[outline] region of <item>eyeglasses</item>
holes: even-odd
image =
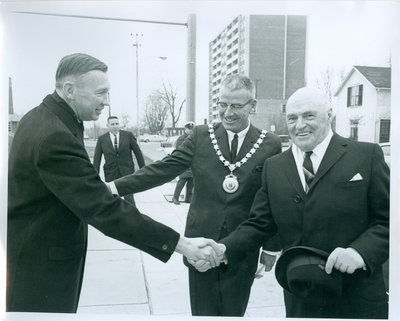
[[[246,102],[247,103],[242,104],[236,103],[230,104],[223,102],[218,101],[217,104],[218,107],[222,109],[226,109],[230,106],[232,110],[239,110],[243,108],[243,107],[247,105],[254,100],[252,99],[251,99]]]

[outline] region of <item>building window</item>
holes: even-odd
[[[281,111],[282,113],[286,113],[286,104],[283,103],[281,106]]]
[[[349,87],[347,90],[347,107],[352,106],[362,106],[363,89],[363,85],[359,85],[357,86]]]
[[[390,119],[382,119],[380,122],[380,130],[379,139],[379,143],[388,142],[390,141]]]
[[[354,140],[357,141],[358,141],[358,127],[359,121],[357,120],[350,120],[350,136],[349,138]]]

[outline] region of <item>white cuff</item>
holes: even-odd
[[[262,250],[263,252],[264,253],[269,255],[276,256],[280,255],[281,251],[272,251]]]
[[[113,181],[108,183],[107,183],[110,189],[111,193],[115,195],[119,195],[118,192],[118,191],[116,187],[114,182]]]

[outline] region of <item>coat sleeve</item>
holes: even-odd
[[[99,138],[96,143],[94,155],[93,160],[93,165],[97,172],[100,173],[100,168],[101,158],[103,153],[101,141],[101,138]]]
[[[364,260],[370,272],[373,273],[375,269],[380,268],[383,263],[387,260],[389,253],[389,215],[390,193],[390,171],[384,159],[383,153],[380,147],[376,143],[373,147],[371,162],[371,175],[366,200],[368,203],[369,215],[369,225],[368,229],[349,245],[360,253]]]
[[[141,150],[134,135],[130,132],[127,133],[129,133],[129,137],[130,147],[131,149],[134,153],[138,163],[140,169],[141,168],[145,166],[144,158]]]
[[[111,194],[106,186],[102,181],[91,163],[83,146],[76,138],[65,132],[57,132],[46,137],[37,147],[35,151],[34,161],[36,169],[45,185],[71,213],[84,222],[91,225],[106,235],[138,248],[163,261],[167,261],[174,251],[180,235],[170,228],[139,212],[136,207]]]
[[[130,175],[125,176],[114,181],[115,185],[120,196],[137,193],[159,186],[170,181],[182,173],[189,168],[190,168],[195,151],[195,143],[197,135],[197,131],[193,131],[193,133],[185,140],[183,144],[176,148],[172,153],[161,160],[148,165]]]

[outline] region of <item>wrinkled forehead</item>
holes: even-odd
[[[326,98],[322,92],[316,89],[304,87],[295,92],[292,96],[288,99],[286,107],[286,111],[288,114],[293,112],[318,111],[325,111],[329,109],[329,104]]]

